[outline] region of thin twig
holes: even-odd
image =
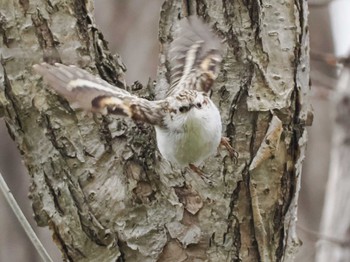
[[[344,247],[349,247],[350,243],[350,239],[342,239],[335,237],[327,235],[325,235],[317,231],[312,230],[302,226],[299,224],[298,223],[297,228],[303,231],[307,234],[314,237],[318,240],[322,240],[330,242],[338,245]]]
[[[331,66],[335,66],[336,67],[340,65],[347,67],[349,67],[350,65],[350,55],[345,56],[341,57],[338,57],[333,54],[329,53],[321,52],[313,50],[310,50],[310,56],[312,60],[314,60],[324,62],[329,65]]]
[[[311,80],[317,83],[321,83],[324,87],[332,91],[334,91],[336,88],[338,83],[338,79],[334,77],[329,76],[319,70],[315,68],[314,67],[310,73]]]
[[[21,209],[13,196],[2,175],[0,171],[0,189],[10,207],[19,221],[27,235],[44,262],[53,262],[53,261],[42,244],[34,231],[26,218],[23,213]]]
[[[318,51],[314,50],[310,50],[310,56],[312,60],[314,60],[324,62],[329,65],[332,66],[337,66],[339,63],[339,58],[337,58],[334,54],[323,52]]]
[[[322,7],[327,6],[332,2],[334,2],[334,0],[325,0],[321,1],[317,0],[319,1],[309,1],[308,6],[311,7]]]

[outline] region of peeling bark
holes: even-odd
[[[9,132],[18,145],[31,176],[30,197],[38,226],[50,226],[57,244],[66,260],[77,261],[223,261],[291,261],[299,244],[295,231],[297,200],[299,189],[300,174],[306,139],[308,76],[309,69],[308,56],[307,6],[305,1],[227,1],[217,2],[201,0],[193,1],[165,1],[162,7],[159,34],[161,53],[156,87],[136,85],[130,88],[134,93],[150,99],[161,96],[169,83],[169,65],[166,56],[177,19],[195,13],[204,18],[225,41],[223,45],[224,62],[212,96],[215,103],[219,106],[224,126],[224,132],[240,155],[236,165],[224,151],[207,161],[203,171],[211,176],[214,185],[207,185],[193,173],[174,170],[162,159],[155,146],[154,133],[151,127],[122,119],[74,112],[63,99],[43,88],[38,76],[32,74],[30,66],[41,61],[61,61],[66,64],[76,64],[91,71],[96,68],[101,77],[121,88],[126,88],[124,80],[125,68],[120,59],[115,59],[109,52],[102,35],[94,25],[90,2],[76,0],[70,3],[31,1],[8,1],[0,8],[2,45],[0,104],[0,115],[4,116]]]

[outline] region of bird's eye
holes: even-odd
[[[201,103],[197,103],[196,106],[196,107],[200,109],[201,107],[202,109],[202,104]]]
[[[187,107],[185,106],[181,106],[179,109],[180,112],[183,113],[187,111]]]

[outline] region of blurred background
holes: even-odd
[[[310,98],[314,109],[314,119],[313,124],[309,129],[309,138],[305,163],[303,167],[302,188],[299,199],[299,207],[298,234],[303,243],[296,261],[306,262],[315,261],[317,242],[320,237],[320,226],[326,186],[328,177],[333,125],[331,97],[336,87],[339,68],[331,65],[325,61],[325,54],[332,54],[338,57],[348,56],[350,48],[350,0],[309,0],[309,24],[311,47],[311,71],[312,89]],[[158,60],[158,43],[157,36],[159,12],[163,0],[105,0],[95,2],[96,23],[110,44],[111,53],[118,52],[121,56],[128,70],[126,74],[128,85],[137,80],[145,84],[150,77],[155,80]],[[51,240],[51,234],[47,228],[38,228],[32,218],[31,204],[27,197],[29,182],[29,176],[22,164],[18,150],[8,134],[4,123],[0,118],[0,170],[20,205],[55,261],[61,261],[61,254]],[[0,261],[32,262],[40,260],[6,202],[0,193],[0,257]]]

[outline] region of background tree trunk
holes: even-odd
[[[205,19],[225,41],[223,45],[224,63],[213,93],[213,99],[219,107],[225,127],[224,135],[229,137],[240,156],[238,163],[234,164],[224,151],[207,161],[203,171],[211,175],[214,185],[207,185],[193,173],[172,170],[156,151],[153,128],[125,120],[73,112],[64,100],[40,87],[39,78],[31,72],[31,66],[41,60],[41,55],[47,62],[60,61],[89,69],[95,68],[104,79],[120,87],[124,87],[124,65],[109,54],[102,36],[95,26],[91,14],[91,4],[76,0],[71,4],[33,1],[5,1],[2,17],[3,56],[1,72],[3,89],[0,93],[0,114],[4,116],[9,132],[17,143],[31,176],[30,194],[37,223],[41,226],[49,225],[65,258],[74,261],[192,261],[196,259],[200,261],[291,261],[299,244],[295,233],[296,211],[301,167],[306,139],[305,125],[308,121],[308,104],[305,99],[308,88],[309,63],[308,58],[307,7],[304,1],[274,1],[261,3],[257,1],[181,1],[165,1],[162,7],[159,34],[161,50],[157,87],[135,85],[130,88],[138,94],[150,98],[160,94],[168,83],[168,69],[165,55],[172,38],[173,26],[180,17],[197,14]]]
[[[349,186],[349,172],[350,168],[349,161],[350,149],[349,145],[350,123],[349,119],[350,105],[350,94],[349,90],[350,82],[350,70],[347,64],[341,74],[339,80],[338,87],[334,96],[333,102],[334,106],[334,117],[335,123],[333,133],[333,142],[332,147],[330,169],[325,198],[325,202],[322,216],[321,231],[320,239],[318,243],[316,258],[318,262],[334,261],[337,262],[348,260],[350,254],[349,243],[349,234],[348,230],[349,226],[350,208],[348,199],[350,195]]]

